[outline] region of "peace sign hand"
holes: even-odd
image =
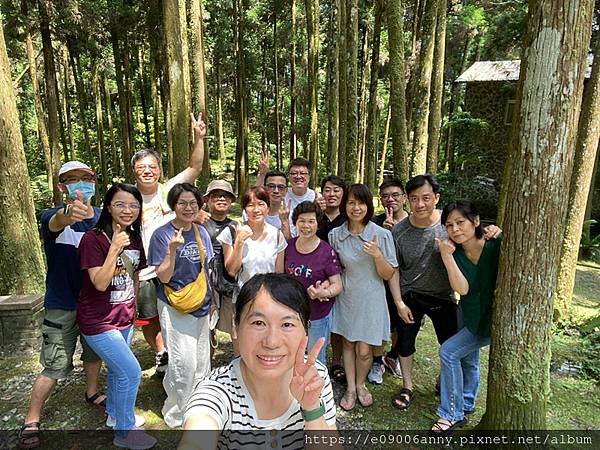
[[[377,239],[377,235],[373,235],[371,241],[367,242],[363,245],[363,251],[375,258],[377,258],[381,256],[381,252],[378,246]]]
[[[393,209],[390,207],[386,207],[388,208],[385,208],[386,215],[386,219],[383,223],[383,227],[390,230],[395,226],[397,222],[394,220],[393,215]]]
[[[197,119],[195,118],[193,113],[190,113],[191,120],[191,124],[193,129],[195,138],[200,139],[204,138],[206,134],[206,125],[202,117],[202,112],[200,112]]]
[[[279,216],[281,221],[284,222],[288,222],[291,208],[291,200],[289,200],[286,207],[284,200],[282,202],[279,211]]]
[[[307,411],[315,409],[319,407],[321,394],[324,384],[324,380],[319,374],[315,366],[315,362],[319,353],[325,342],[325,338],[322,337],[317,340],[314,346],[311,350],[305,363],[304,357],[308,341],[308,337],[304,336],[296,353],[292,379],[290,383],[290,391],[293,396],[298,402],[303,410]]]

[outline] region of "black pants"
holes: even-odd
[[[441,299],[414,292],[408,292],[402,296],[404,302],[411,310],[414,322],[413,324],[407,324],[400,320],[400,325],[398,328],[398,339],[397,344],[388,355],[395,358],[398,356],[405,357],[410,356],[416,352],[415,344],[416,338],[420,329],[422,320],[424,315],[429,316],[432,321],[439,345],[458,332],[458,308],[456,304],[447,299]]]

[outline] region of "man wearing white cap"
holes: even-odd
[[[58,188],[68,196],[65,204],[44,211],[41,216],[41,227],[47,263],[46,288],[44,302],[45,312],[42,328],[43,340],[40,361],[44,368],[33,385],[29,409],[19,436],[18,447],[23,448],[37,448],[40,444],[39,431],[42,408],[52,392],[58,379],[66,378],[73,369],[73,357],[79,335],[83,349],[82,359],[87,381],[85,399],[89,404],[104,408],[107,396],[97,392],[98,377],[101,366],[101,360],[88,346],[80,334],[76,321],[76,301],[79,295],[82,279],[77,248],[84,233],[95,226],[100,214],[100,209],[91,206],[90,199],[95,193],[95,172],[87,165],[78,161],[69,161],[61,166],[58,174],[59,180]]]
[[[143,201],[142,208],[142,235],[145,253],[148,254],[150,239],[155,230],[174,218],[174,214],[167,203],[166,198],[169,191],[175,184],[187,182],[193,184],[201,172],[204,158],[204,139],[206,132],[206,126],[200,114],[197,121],[192,113],[191,120],[195,142],[187,168],[163,184],[159,182],[162,174],[161,155],[154,150],[148,149],[140,150],[132,157],[131,164],[136,180],[136,186],[142,194]],[[156,372],[159,376],[163,376],[167,369],[168,357],[161,334],[158,313],[156,290],[156,274],[154,266],[150,266],[139,273],[140,285],[139,295],[137,300],[138,314],[136,325],[141,326],[145,339],[156,354]]]

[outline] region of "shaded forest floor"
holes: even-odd
[[[345,412],[338,407],[338,427],[346,429],[387,430],[427,430],[434,421],[438,399],[434,393],[435,378],[439,370],[438,347],[431,323],[427,320],[418,338],[414,372],[416,385],[414,402],[408,411],[398,411],[392,407],[390,399],[402,387],[401,380],[386,372],[382,386],[370,386],[376,404],[367,410],[358,405],[352,412]],[[579,332],[554,332],[552,366],[550,382],[552,394],[548,407],[548,426],[552,429],[600,429],[600,383],[584,369],[589,360],[600,361],[600,353],[590,354],[589,348]],[[42,425],[44,430],[73,430],[71,434],[44,432],[44,448],[107,448],[112,440],[112,432],[81,432],[76,430],[106,430],[104,413],[83,402],[84,378],[81,362],[77,358],[75,371],[67,379],[60,382],[54,394],[46,404]],[[13,430],[21,426],[28,405],[31,386],[40,368],[37,353],[3,354],[0,360],[0,429]],[[160,411],[165,397],[160,380],[154,374],[154,356],[144,341],[141,332],[136,331],[134,349],[142,367],[143,377],[137,400],[137,413],[146,417],[146,429],[156,430],[161,448],[173,448],[178,439],[179,432],[157,432],[166,429]],[[578,266],[574,306],[575,320],[580,323],[600,313],[600,268],[592,263]],[[469,424],[476,425],[485,410],[488,364],[488,350],[482,352],[481,388],[476,411]],[[226,364],[232,357],[231,345],[226,335],[220,334],[218,347],[215,353],[215,366]],[[335,398],[339,401],[343,393],[344,387],[334,383]],[[14,432],[3,442],[10,446],[15,441]],[[0,435],[0,448],[5,448]]]

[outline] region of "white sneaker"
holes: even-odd
[[[158,440],[147,433],[142,429],[135,429],[128,432],[126,437],[115,436],[113,440],[113,445],[120,447],[129,449],[134,450],[143,450],[151,448],[155,446]]]
[[[368,381],[374,384],[382,384],[383,380],[383,375],[385,371],[385,366],[382,364],[378,362],[373,362],[372,366],[368,375]]]
[[[144,425],[145,423],[145,418],[136,414],[135,417],[135,427],[140,427]],[[116,419],[110,416],[108,416],[106,422],[106,426],[112,428],[116,427]]]

